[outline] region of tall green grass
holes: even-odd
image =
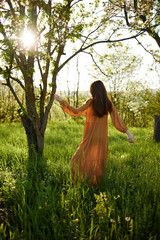
[[[132,240],[160,239],[160,177],[160,144],[156,144],[153,140],[153,129],[130,128],[136,139],[135,144],[131,144],[127,142],[127,135],[120,133],[111,126],[109,126],[109,151],[105,178],[101,185],[96,188],[90,187],[85,183],[74,186],[71,181],[70,166],[70,161],[82,138],[83,132],[83,124],[70,120],[67,122],[57,122],[49,123],[46,131],[44,155],[43,159],[36,159],[32,162],[28,162],[27,155],[27,144],[24,130],[21,124],[0,124],[0,208],[3,212],[3,218],[0,222],[0,239],[22,239],[26,240],[31,239],[38,240],[49,239],[72,239],[119,240],[134,239]],[[44,176],[40,178],[38,166],[40,161],[42,163],[41,167],[44,168]]]

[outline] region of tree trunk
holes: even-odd
[[[44,135],[37,134],[36,130],[35,129],[32,122],[28,119],[26,115],[21,115],[21,110],[19,110],[18,113],[20,114],[21,120],[25,130],[27,137],[29,153],[29,158],[32,159],[35,154],[39,156],[40,157],[42,156],[44,147]]]
[[[156,115],[155,114],[155,118],[154,133],[154,138],[158,144],[159,141],[160,143],[160,116]]]

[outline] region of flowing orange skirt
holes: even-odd
[[[92,105],[92,98],[85,103],[85,104],[78,108],[75,108],[69,105],[68,102],[64,101],[61,102],[61,105],[65,112],[73,116],[79,116],[86,113],[86,120],[84,128],[83,138],[76,152],[73,156],[71,161],[72,177],[74,183],[76,183],[79,178],[88,180],[94,186],[99,185],[105,175],[105,171],[106,167],[108,151],[108,115],[105,115],[102,117],[95,116]],[[118,130],[122,132],[126,132],[127,128],[126,126],[119,116],[118,113],[113,104],[112,105],[112,112],[110,113],[112,121],[114,125]]]

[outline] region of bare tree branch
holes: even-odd
[[[126,23],[129,27],[130,25],[128,18],[128,14],[126,8],[126,2],[124,5],[124,11]]]
[[[77,1],[71,5],[71,8],[78,3],[83,1],[84,0],[79,0]]]
[[[147,33],[147,31],[157,27],[160,26],[160,22],[157,24],[153,24],[155,25],[148,26],[145,28],[141,28],[142,31],[146,31]],[[149,22],[151,23],[153,19]]]
[[[84,51],[83,52],[90,55],[92,59],[92,60],[97,68],[98,68],[101,73],[107,77],[111,77],[105,73],[99,66],[95,60],[92,54]]]
[[[78,54],[95,45],[102,43],[112,43],[125,41],[129,40],[134,39],[139,36],[143,34],[144,32],[145,31],[140,31],[140,32],[133,36],[125,38],[118,39],[112,40],[108,39],[110,40],[103,40],[94,42],[90,44],[83,48],[82,46],[80,47],[78,51],[77,51],[72,55],[65,61],[59,66],[58,71],[58,72],[73,58]]]
[[[45,99],[47,92],[47,83],[49,71],[50,66],[51,46],[51,41],[52,40],[48,39],[47,52],[46,57],[47,55],[45,69],[44,75],[42,72],[43,89],[41,85],[40,86],[40,92],[41,90],[40,99],[40,120],[41,124],[43,123],[44,119],[44,113]],[[49,15],[51,16],[51,0],[48,0],[48,4],[50,7]],[[51,25],[50,23],[49,28],[51,31]],[[40,66],[40,63],[39,64]]]
[[[45,69],[44,78],[47,78],[49,71],[50,63],[51,49],[51,41],[49,38],[48,42],[47,51],[47,57]],[[46,83],[47,85],[47,82]]]
[[[12,76],[10,76],[10,78],[18,83],[22,88],[23,89],[25,89],[24,85],[22,83],[19,79]]]
[[[152,55],[153,58],[156,62],[157,60],[153,54],[147,49],[146,49],[142,43],[136,38],[135,38],[139,45],[141,45],[142,48],[151,55]]]
[[[6,83],[2,83],[2,85],[4,85],[8,86],[16,100],[22,110],[24,109],[24,108],[22,104],[14,90],[11,84],[10,83],[10,82]]]
[[[44,132],[47,124],[48,116],[50,110],[52,106],[54,99],[54,95],[56,91],[56,77],[59,70],[58,68],[61,57],[63,54],[64,49],[64,45],[60,45],[59,48],[59,49],[55,63],[55,65],[52,78],[52,86],[51,86],[52,88],[49,102],[47,106],[46,107],[44,115],[44,120],[41,127],[41,132]]]
[[[114,29],[112,33],[111,34],[108,39],[110,40],[113,35],[115,34],[118,29]]]
[[[8,69],[8,67],[6,67],[7,74],[8,72],[8,76],[6,80],[6,81],[5,85],[4,82],[3,85],[9,86],[7,87],[9,87],[17,102],[21,108],[21,109],[25,109],[24,108],[22,104],[14,90],[10,82],[11,71],[12,69],[14,58],[14,52],[13,50],[11,57],[10,65]]]
[[[39,35],[43,34],[42,33],[46,28],[44,25],[43,29],[39,32]]]
[[[44,109],[45,99],[47,91],[47,81],[49,72],[50,62],[50,52],[51,46],[51,42],[50,40],[48,41],[47,56],[45,70],[44,74],[42,73],[43,88],[42,90],[42,86],[40,87],[41,91],[40,104],[40,120],[42,124],[44,117]]]
[[[19,57],[15,52],[15,57],[17,64],[20,68],[24,78],[25,80],[27,76],[26,77],[26,72],[24,68],[24,67],[26,64],[26,59],[24,55],[25,54],[20,53]]]
[[[55,51],[57,47],[56,45],[50,53],[50,56],[52,56]]]
[[[38,56],[36,59],[37,59],[38,66],[40,71],[41,77],[43,80],[43,73],[40,63]]]
[[[14,18],[16,17],[14,9],[10,0],[6,0],[9,6],[11,11]]]
[[[134,0],[134,7],[136,11],[137,9],[137,0]]]
[[[81,47],[83,47],[86,42],[88,39],[90,35],[91,35],[99,29],[102,25],[102,23],[100,23],[97,28],[90,32],[83,43]]]
[[[160,47],[160,38],[158,34],[158,32],[157,34],[154,30],[150,29],[146,29],[146,30],[150,36],[152,36],[156,42],[159,47]]]

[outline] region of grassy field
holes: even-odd
[[[13,239],[36,240],[51,239],[61,240],[66,239],[93,240],[125,240],[129,239],[138,240],[160,240],[160,144],[156,144],[153,140],[153,129],[130,128],[136,139],[135,144],[128,144],[126,134],[120,133],[111,126],[109,128],[109,152],[105,179],[102,184],[97,188],[88,187],[88,184],[74,186],[72,184],[70,170],[70,162],[71,158],[81,141],[83,132],[83,125],[72,120],[65,122],[59,122],[49,123],[46,131],[44,157],[43,159],[35,159],[34,162],[28,162],[27,157],[27,146],[25,134],[22,125],[18,123],[12,124],[0,124],[0,235],[0,239]],[[43,178],[39,176],[39,161],[44,173]]]

